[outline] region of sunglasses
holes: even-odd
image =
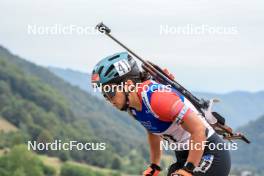
[[[110,100],[117,94],[115,93],[111,93],[107,92],[109,93],[103,93],[104,98],[108,100]]]
[[[114,97],[115,97],[118,90],[117,91],[117,86],[112,86],[114,87],[110,87],[112,88],[106,92],[103,92],[103,96],[107,99],[110,100]]]

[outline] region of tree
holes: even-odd
[[[24,145],[18,145],[13,148],[9,153],[1,158],[0,159],[0,175],[3,176],[44,176],[46,171],[48,170],[49,171],[49,176],[53,176],[56,172],[52,172],[50,168],[48,169],[46,167],[42,162],[35,154],[27,150],[27,147]]]
[[[111,168],[116,170],[120,170],[122,167],[122,163],[120,158],[116,156],[113,160]]]

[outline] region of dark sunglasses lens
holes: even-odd
[[[103,95],[105,99],[109,99],[107,95],[104,93]]]
[[[109,98],[113,98],[116,94],[116,91],[111,91],[106,93]]]
[[[109,99],[113,98],[116,94],[116,88],[115,87],[110,90],[111,91],[104,92],[104,97],[108,99]]]

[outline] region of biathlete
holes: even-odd
[[[144,176],[158,176],[161,170],[160,163],[162,153],[161,142],[163,139],[179,146],[175,151],[177,162],[171,165],[168,170],[168,176],[228,176],[231,166],[230,155],[228,150],[216,148],[212,149],[207,146],[211,145],[224,144],[224,141],[217,135],[213,129],[199,113],[189,101],[178,92],[147,77],[141,72],[135,60],[126,52],[123,52],[112,55],[101,60],[95,67],[92,73],[92,84],[100,86],[104,97],[120,110],[128,112],[136,120],[145,127],[147,131],[150,150],[150,158],[151,164],[143,173]],[[188,146],[187,149],[182,146]],[[122,85],[121,89],[118,85]]]

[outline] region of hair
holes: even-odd
[[[147,72],[146,71],[142,71],[141,73],[140,71],[140,78],[141,82],[143,82],[147,80],[151,79],[151,75]]]

